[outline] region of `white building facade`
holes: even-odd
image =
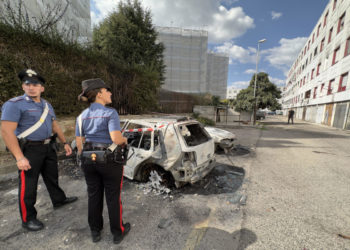
[[[237,96],[241,89],[238,89],[233,86],[229,86],[228,88],[227,86],[227,94],[226,98],[229,99],[236,99]]]
[[[227,56],[213,53],[208,53],[208,32],[203,30],[197,30],[172,27],[156,27],[158,34],[158,41],[163,43],[165,47],[164,56],[164,60],[166,67],[165,78],[165,82],[162,88],[172,91],[186,93],[195,93],[193,94],[208,93],[225,98],[226,94],[228,63],[229,61]]]
[[[22,0],[23,5],[22,10],[26,10],[28,14],[29,19],[35,26],[35,19],[39,20],[46,17],[50,15],[54,17],[60,14],[64,11],[68,2],[68,6],[64,14],[57,24],[58,31],[63,31],[67,34],[68,32],[72,38],[82,43],[86,42],[91,41],[92,37],[91,21],[90,10],[90,0]],[[11,7],[14,11],[18,11],[18,1],[10,0]],[[2,0],[0,3],[0,8],[2,13],[6,13],[5,12],[4,8],[8,0]]]
[[[296,114],[296,118],[343,129],[350,129],[350,115],[349,111],[350,101],[350,83],[349,79],[350,63],[350,1],[340,0],[330,0],[318,21],[306,43],[289,71],[285,87],[283,93],[282,103],[285,114],[290,109],[294,109]]]

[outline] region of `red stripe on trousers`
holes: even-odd
[[[21,175],[21,188],[20,201],[22,216],[22,220],[25,222],[27,222],[27,212],[24,200],[25,190],[25,172],[26,171],[22,170]]]
[[[121,197],[121,193],[123,181],[123,178],[124,166],[122,166],[123,168],[121,180],[120,189],[119,199],[120,213],[120,227],[123,235],[124,232],[124,229],[122,221],[122,208]]]

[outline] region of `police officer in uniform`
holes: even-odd
[[[82,82],[83,92],[78,98],[86,101],[90,104],[89,108],[85,109],[77,119],[76,132],[76,141],[79,153],[81,154],[82,168],[84,172],[87,185],[88,197],[88,221],[93,242],[97,242],[101,240],[101,231],[103,228],[103,196],[105,192],[110,224],[110,229],[113,235],[113,241],[116,245],[121,242],[130,229],[130,224],[122,222],[122,205],[120,196],[122,187],[123,175],[123,165],[107,158],[106,162],[100,162],[96,157],[97,152],[106,151],[109,146],[113,143],[120,145],[127,145],[127,138],[123,137],[121,133],[120,122],[117,110],[104,106],[111,103],[111,95],[110,88],[100,79],[90,79]],[[89,153],[87,156],[83,153]]]
[[[66,141],[63,133],[59,126],[52,106],[45,100],[41,98],[41,94],[44,90],[45,79],[36,72],[30,69],[19,72],[18,76],[22,83],[22,87],[25,93],[23,96],[19,96],[9,100],[2,106],[1,125],[1,130],[2,136],[7,147],[13,155],[15,157],[19,175],[19,208],[23,227],[31,231],[37,231],[43,229],[43,223],[37,219],[37,212],[35,207],[39,174],[41,174],[50,196],[54,208],[76,201],[78,197],[66,197],[64,191],[59,187],[58,180],[57,157],[54,142],[50,140],[51,134],[56,133],[61,143],[63,142],[66,155],[70,155],[72,151]],[[37,123],[41,125],[37,128],[33,129],[23,140],[18,141],[17,136],[22,134]],[[44,120],[42,115],[45,110],[48,112]]]

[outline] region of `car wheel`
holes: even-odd
[[[174,186],[174,180],[171,174],[160,167],[155,165],[148,165],[143,168],[141,174],[141,181],[146,182],[151,181],[153,186],[156,188],[160,186],[164,186],[165,187],[170,188]]]

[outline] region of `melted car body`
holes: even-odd
[[[124,176],[130,179],[134,179],[142,181],[146,181],[152,171],[157,171],[164,178],[171,178],[176,186],[179,187],[187,183],[194,183],[206,176],[212,170],[215,165],[214,147],[214,141],[198,121],[184,118],[153,118],[151,119],[146,119],[124,120],[123,135],[128,138],[128,143],[130,147],[128,160],[124,168]]]
[[[214,142],[217,150],[219,148],[225,151],[225,152],[233,148],[234,146],[234,142],[236,138],[235,134],[225,130],[213,127],[205,127],[205,129],[208,133],[214,140]]]

